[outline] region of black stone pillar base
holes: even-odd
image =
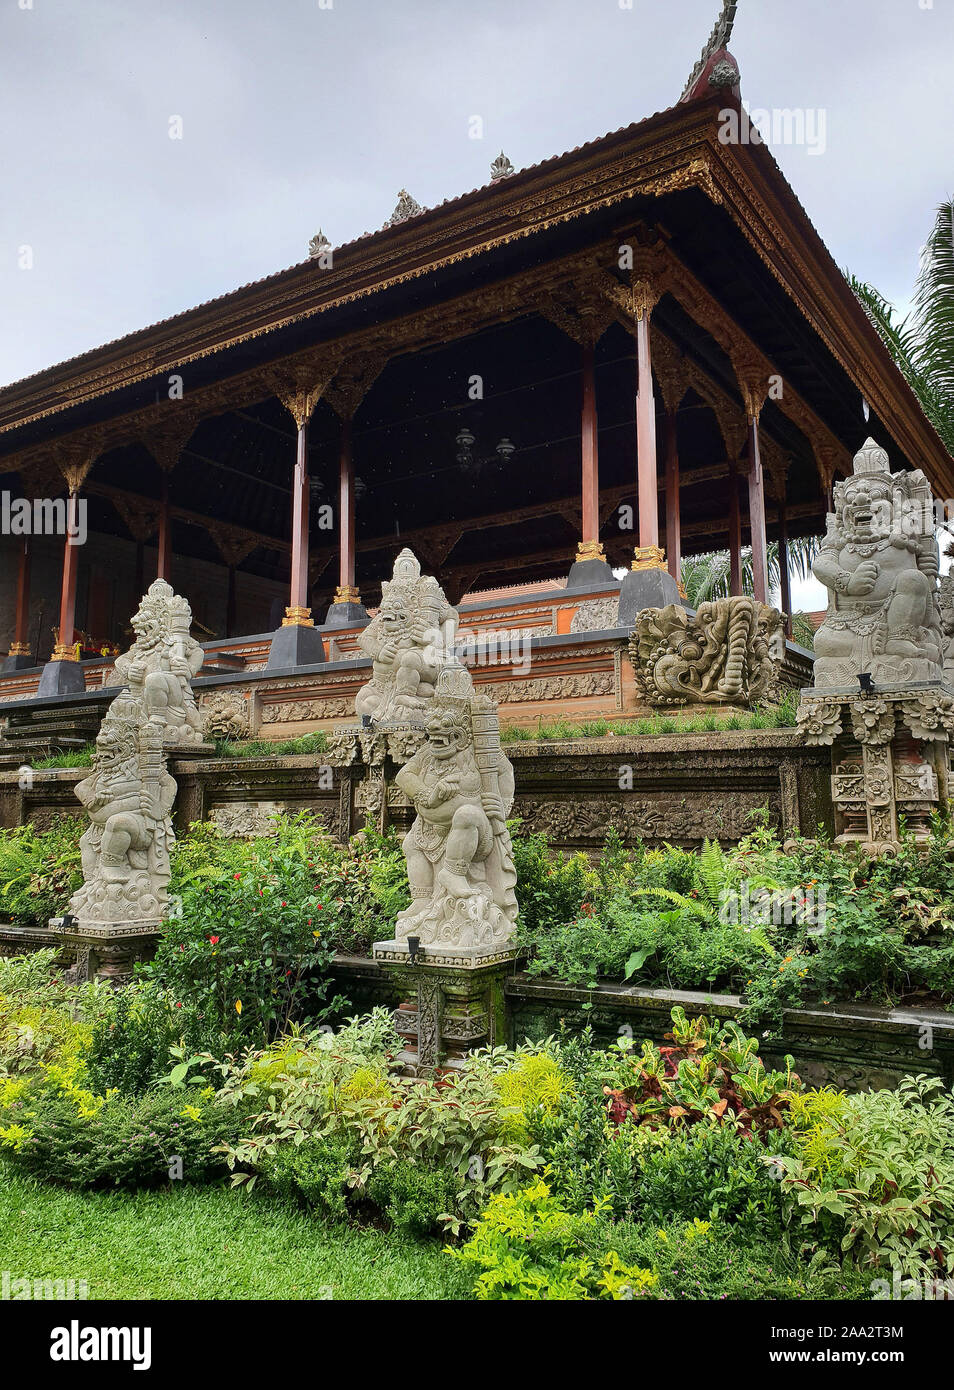
[[[64,694],[85,693],[85,680],[81,663],[73,660],[51,661],[45,664],[41,674],[37,696],[42,697]]]
[[[327,628],[347,628],[367,624],[370,620],[368,612],[362,603],[344,602],[330,605],[323,625]]]
[[[567,590],[582,589],[613,584],[615,581],[612,569],[606,560],[595,559],[578,560],[571,566],[566,585]]]
[[[619,627],[633,628],[638,613],[647,608],[662,608],[674,603],[685,605],[685,600],[681,597],[677,584],[667,570],[658,568],[628,571],[621,584],[618,615]]]
[[[320,634],[315,627],[295,624],[281,627],[275,632],[270,646],[266,669],[291,669],[297,667],[323,664],[326,659],[325,648]]]
[[[37,665],[31,654],[10,654],[5,657],[0,665],[0,673],[13,673],[22,670],[31,668]]]

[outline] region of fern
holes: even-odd
[[[725,892],[730,882],[730,872],[729,863],[718,842],[705,838],[698,860],[698,879],[705,902],[714,910],[718,910],[722,903]]]
[[[672,903],[681,909],[708,923],[712,921],[712,913],[711,908],[674,890],[661,887],[643,887],[630,889],[631,896],[653,896],[661,898]]]

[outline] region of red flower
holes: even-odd
[[[238,871],[233,874],[233,878],[236,880],[240,879],[241,875]]]
[[[220,938],[217,934],[209,937],[210,944],[214,945],[218,944]]]
[[[181,1008],[182,1004],[178,1001],[175,1005],[176,1008]]]
[[[287,906],[287,902],[282,900],[281,905],[283,907]]]

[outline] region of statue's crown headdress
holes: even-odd
[[[874,440],[870,436],[854,458],[853,463],[853,472],[855,476],[877,474],[890,476],[890,468],[888,452]]]

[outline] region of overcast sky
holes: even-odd
[[[486,182],[493,157],[502,147],[519,169],[674,104],[720,9],[719,0],[60,0],[0,0],[0,383],[7,383],[301,260],[319,224],[335,245],[383,225],[402,186],[427,207]],[[839,264],[874,282],[890,299],[906,304],[936,204],[954,191],[954,0],[741,0],[731,47],[741,66],[743,99],[753,108],[798,108],[825,115],[824,148],[776,146],[776,157]],[[470,139],[474,115],[483,118],[483,139]],[[170,139],[170,123],[179,117],[183,138]]]

